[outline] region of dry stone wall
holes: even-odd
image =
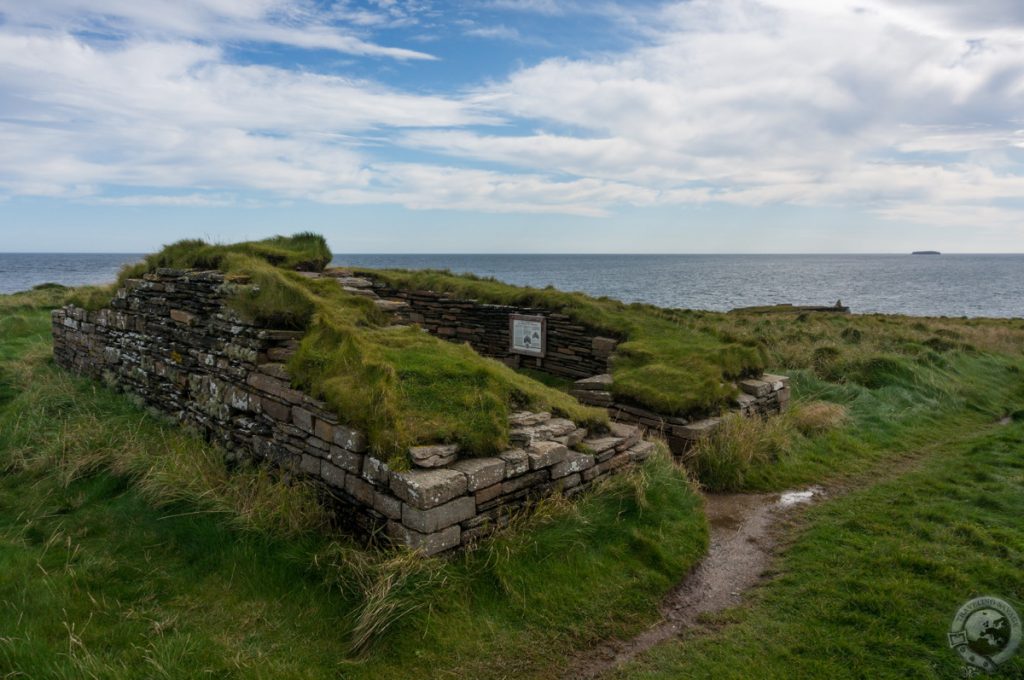
[[[719,426],[720,418],[687,418],[656,413],[639,406],[618,400],[613,396],[609,361],[619,341],[598,330],[576,323],[567,316],[543,309],[490,304],[432,291],[396,289],[382,282],[354,277],[348,280],[359,283],[368,294],[371,289],[382,305],[390,305],[400,322],[415,324],[434,334],[455,342],[467,342],[481,354],[504,359],[510,363],[531,367],[575,380],[571,393],[582,403],[607,409],[612,420],[641,427],[663,437],[677,456],[684,457],[691,451],[693,442],[712,433]],[[732,409],[746,416],[770,416],[786,410],[790,396],[789,377],[764,374],[761,378],[743,380],[736,383],[738,394]],[[509,317],[514,314],[542,316],[547,320],[547,355],[542,358],[523,357],[509,352]]]
[[[396,312],[400,322],[416,324],[435,335],[456,342],[468,342],[479,354],[505,360],[509,363],[538,369],[559,376],[577,379],[608,372],[608,362],[619,340],[574,321],[565,315],[535,308],[481,303],[474,300],[459,299],[446,294],[432,291],[394,289],[379,281],[374,283],[373,289],[380,297],[404,303]],[[511,353],[509,319],[511,314],[544,316],[547,322],[547,344],[545,357],[529,357]]]
[[[634,405],[617,401],[612,393],[613,377],[608,373],[576,381],[571,392],[582,403],[607,408],[610,416],[615,421],[635,425],[664,438],[673,453],[679,457],[685,457],[691,452],[694,442],[710,435],[716,430],[721,422],[721,417],[688,418],[657,413]],[[733,404],[733,411],[748,417],[765,417],[781,413],[787,408],[790,398],[789,377],[764,373],[760,378],[740,380],[736,384],[738,393]]]
[[[514,413],[510,418],[512,449],[490,458],[460,457],[456,446],[415,447],[410,457],[421,465],[434,467],[397,472],[371,453],[365,435],[343,422],[321,402],[292,387],[285,364],[301,336],[298,332],[261,328],[242,322],[226,305],[226,296],[245,281],[226,281],[221,273],[161,269],[140,279],[128,280],[106,309],[93,312],[70,306],[53,312],[54,357],[60,365],[134,394],[151,407],[196,427],[226,448],[229,460],[247,456],[316,482],[341,522],[431,554],[467,544],[507,524],[512,513],[541,497],[557,493],[573,496],[597,481],[649,456],[655,445],[641,440],[641,429],[617,424],[608,433],[588,433],[571,422],[545,413]]]

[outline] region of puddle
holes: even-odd
[[[779,497],[777,504],[779,508],[786,508],[811,502],[815,496],[823,494],[824,490],[820,487],[815,486],[802,491],[793,491],[782,493]]]
[[[693,625],[701,614],[718,612],[740,604],[743,592],[756,584],[769,564],[774,544],[770,529],[784,512],[794,507],[811,503],[825,493],[823,488],[816,487],[776,494],[705,494],[705,510],[711,529],[709,551],[699,565],[665,597],[661,606],[662,621],[630,640],[609,642],[602,648],[587,651],[584,661],[571,669],[566,678],[597,678],[654,646],[679,635],[681,631]]]

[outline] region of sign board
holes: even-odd
[[[510,314],[510,353],[536,357],[544,357],[546,352],[546,317],[515,314]]]

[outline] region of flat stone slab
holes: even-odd
[[[737,386],[744,392],[758,398],[768,396],[772,391],[772,384],[763,380],[753,379],[746,379],[738,382]]]
[[[584,440],[583,444],[596,454],[600,454],[615,448],[622,443],[622,438],[611,436],[613,437],[604,437]]]
[[[379,309],[386,312],[391,313],[407,308],[409,306],[407,302],[394,300],[375,299],[374,302],[375,306]]]
[[[506,472],[506,462],[500,458],[473,458],[458,461],[451,465],[451,469],[457,470],[466,475],[468,491],[473,492],[483,488],[491,486],[503,480]]]
[[[423,511],[406,504],[402,505],[402,522],[406,527],[425,534],[430,534],[473,517],[476,513],[476,504],[473,496],[463,496],[443,504]]]
[[[395,543],[407,546],[411,549],[428,556],[459,546],[461,539],[461,529],[458,525],[454,525],[440,531],[429,534],[425,534],[408,528],[396,521],[390,521],[387,525],[387,534]]]
[[[404,472],[391,471],[390,488],[395,495],[413,507],[420,509],[430,509],[466,493],[467,489],[467,476],[457,470],[443,469],[433,470],[415,470]]]
[[[506,465],[505,478],[510,478],[524,474],[529,471],[529,459],[526,453],[523,449],[512,449],[499,454],[499,458],[503,460]]]
[[[568,452],[566,445],[551,441],[539,442],[526,449],[531,471],[551,466],[564,460]]]
[[[551,467],[551,479],[557,479],[589,469],[595,465],[595,457],[590,454],[586,454],[574,451],[569,451],[565,459]]]
[[[613,377],[609,374],[602,374],[579,380],[574,382],[574,389],[589,391],[593,390],[602,391],[608,391],[613,383]]]
[[[762,380],[771,384],[773,391],[779,391],[789,386],[790,380],[789,376],[784,376],[766,373],[761,376]]]
[[[422,468],[436,468],[443,467],[452,463],[457,459],[460,448],[457,444],[450,444],[448,445],[431,445],[410,447],[408,451],[410,459],[413,465]]]
[[[508,418],[509,425],[514,428],[520,428],[536,426],[549,421],[553,418],[550,413],[546,412],[535,413],[524,411],[511,414]]]
[[[684,439],[695,441],[711,435],[719,426],[722,421],[718,418],[710,418],[691,423],[687,425],[674,427],[673,434]]]

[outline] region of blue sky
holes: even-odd
[[[310,229],[326,234],[335,252],[896,252],[926,248],[966,252],[1024,252],[1024,5],[1016,0],[695,0],[689,2],[540,0],[291,2],[278,0],[0,0],[0,251],[145,251],[186,236],[228,241]]]

